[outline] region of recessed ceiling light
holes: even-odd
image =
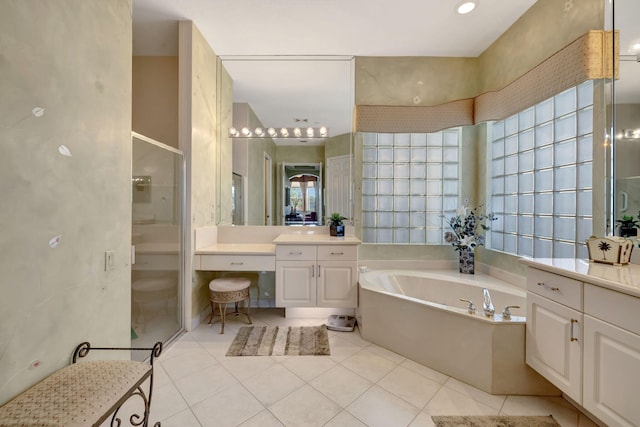
[[[477,5],[477,1],[474,1],[466,0],[461,2],[456,6],[456,10],[458,14],[465,14],[469,13],[475,9]]]

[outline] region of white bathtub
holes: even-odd
[[[489,393],[504,394],[560,395],[558,390],[525,364],[525,334],[526,290],[484,274],[464,275],[452,270],[418,271],[390,270],[362,272],[359,278],[359,304],[357,315],[359,326],[363,338]],[[492,318],[482,314],[483,288],[489,289],[496,313]],[[510,320],[503,319],[502,312],[506,305],[517,305],[521,307],[511,309],[512,316]],[[472,300],[476,307],[476,314],[469,314],[466,302],[461,302],[460,298]]]

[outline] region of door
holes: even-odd
[[[350,170],[351,164],[351,155],[345,155],[329,158],[327,159],[326,172],[326,189],[325,193],[326,209],[327,217],[335,212],[339,213],[346,218],[352,218],[350,194],[351,178]]]
[[[346,308],[357,307],[356,265],[354,261],[319,261],[318,268],[317,283],[317,305],[323,307],[333,307]]]
[[[585,324],[584,363],[584,386],[583,407],[608,425],[625,426],[637,426],[640,421],[640,407],[638,403],[638,384],[640,384],[640,336],[586,315],[584,320]]]
[[[581,404],[582,376],[582,338],[580,332],[582,321],[582,314],[563,305],[559,304],[530,292],[527,292],[526,354],[526,363],[541,374],[557,387],[577,402]]]
[[[308,307],[316,305],[316,268],[315,261],[278,261],[276,264],[276,307]]]
[[[182,242],[185,203],[184,194],[184,159],[180,151],[146,137],[134,133],[132,137],[132,257],[131,280],[132,319],[131,332],[132,347],[151,347],[157,340],[165,343],[183,330],[183,284],[184,246]],[[132,357],[146,357],[145,354],[132,353]]]

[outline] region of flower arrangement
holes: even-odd
[[[447,222],[452,231],[446,231],[444,237],[445,241],[453,245],[456,251],[467,251],[475,249],[478,246],[484,245],[485,241],[485,237],[484,232],[491,228],[485,223],[488,221],[494,221],[498,219],[493,213],[482,213],[483,204],[471,209],[465,205],[457,209],[455,216],[449,218]]]

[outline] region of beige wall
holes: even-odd
[[[178,57],[170,56],[157,57],[149,56],[134,56],[133,61],[132,73],[133,77],[132,90],[133,94],[132,105],[132,129],[136,132],[178,149]]]
[[[130,339],[131,127],[131,85],[132,49],[130,0],[58,0],[54,2],[15,1],[3,2],[0,17],[0,94],[0,192],[3,198],[0,213],[3,252],[0,262],[0,404],[70,361],[69,357],[75,346],[86,339],[96,346],[129,346]],[[116,250],[115,270],[104,272],[105,250]],[[34,107],[44,107],[44,116],[37,118],[31,113]],[[61,155],[58,148],[63,145],[69,148],[72,157]],[[29,368],[34,359],[42,362],[38,368]],[[57,246],[51,242],[60,235]]]
[[[219,188],[219,207],[218,224],[223,225],[228,225],[232,224],[232,176],[233,151],[233,144],[232,140],[228,135],[227,130],[233,125],[233,85],[232,80],[229,74],[222,64],[221,58],[217,58],[218,76],[218,97],[219,103],[217,108],[219,120],[218,130],[220,145],[219,144],[220,153],[219,157],[220,161],[219,176],[217,180]]]
[[[478,57],[480,73],[478,83],[479,93],[502,88],[528,71],[565,46],[590,30],[604,30],[604,0],[583,0],[571,2],[572,7],[566,7],[567,2],[556,0],[538,0],[532,7],[488,48]]]
[[[326,166],[326,159],[328,158],[352,154],[352,144],[353,134],[349,133],[344,134],[325,139],[324,157]]]

